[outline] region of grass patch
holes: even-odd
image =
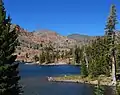
[[[87,76],[89,77],[83,77],[80,75],[70,75],[66,76],[67,75],[59,77],[55,77],[53,78],[57,81],[63,81],[70,80],[76,82],[74,81],[78,81],[82,83],[96,84],[98,83],[98,79],[99,80],[101,85],[110,85],[111,81],[111,78],[109,77],[105,77],[107,76],[102,75],[98,77],[93,77]]]

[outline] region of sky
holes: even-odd
[[[120,0],[4,0],[4,4],[8,15],[9,13],[12,19],[12,23],[20,25],[20,26],[26,30],[31,31],[45,29],[55,31],[60,34],[65,36],[71,34],[83,34],[93,36],[104,35],[104,30],[105,26],[110,10],[110,8],[111,4],[115,4],[117,9],[118,21],[120,22],[119,20],[120,18]],[[120,23],[117,26],[117,29],[120,29]]]

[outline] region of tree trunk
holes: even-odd
[[[87,68],[88,70],[88,62],[87,55],[86,54],[85,49],[84,47],[84,52],[83,52],[85,59]]]
[[[115,52],[115,46],[114,48],[115,44],[115,32],[113,32],[112,37],[112,47],[113,45],[112,50],[112,57],[111,55],[112,59],[112,85],[115,86],[116,86],[116,65]]]
[[[115,51],[113,49],[112,54],[112,85],[115,86],[116,84],[116,64],[115,55]]]

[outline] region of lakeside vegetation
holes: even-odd
[[[111,83],[111,78],[109,77],[105,77],[107,76],[101,75],[102,76],[92,78],[88,76],[89,77],[83,77],[80,75],[72,75],[66,76],[66,74],[63,78],[63,76],[59,77],[53,77],[53,78],[52,82],[53,81],[66,82],[64,81],[69,82],[81,83],[92,84],[96,84],[94,85],[98,84],[98,81],[100,81],[100,84],[103,85],[107,85],[108,86],[109,85],[110,87]]]

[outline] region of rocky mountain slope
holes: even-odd
[[[92,39],[95,37],[91,37],[82,35],[75,34],[67,36],[62,36],[57,33],[53,31],[47,30],[43,30],[31,32],[25,30],[19,26],[17,26],[17,29],[20,31],[18,32],[19,38],[18,36],[19,42],[19,46],[17,48],[16,52],[18,55],[17,59],[20,60],[28,61],[32,61],[32,60],[35,55],[39,55],[39,54],[41,51],[41,49],[49,45],[52,45],[54,49],[64,50],[68,50],[76,45],[82,45],[83,43],[87,43]],[[30,60],[27,60],[28,59]]]
[[[96,38],[98,36],[91,36],[78,34],[73,34],[66,36],[71,39],[73,39],[77,41],[77,43],[85,43],[85,44],[90,42],[92,40]]]

